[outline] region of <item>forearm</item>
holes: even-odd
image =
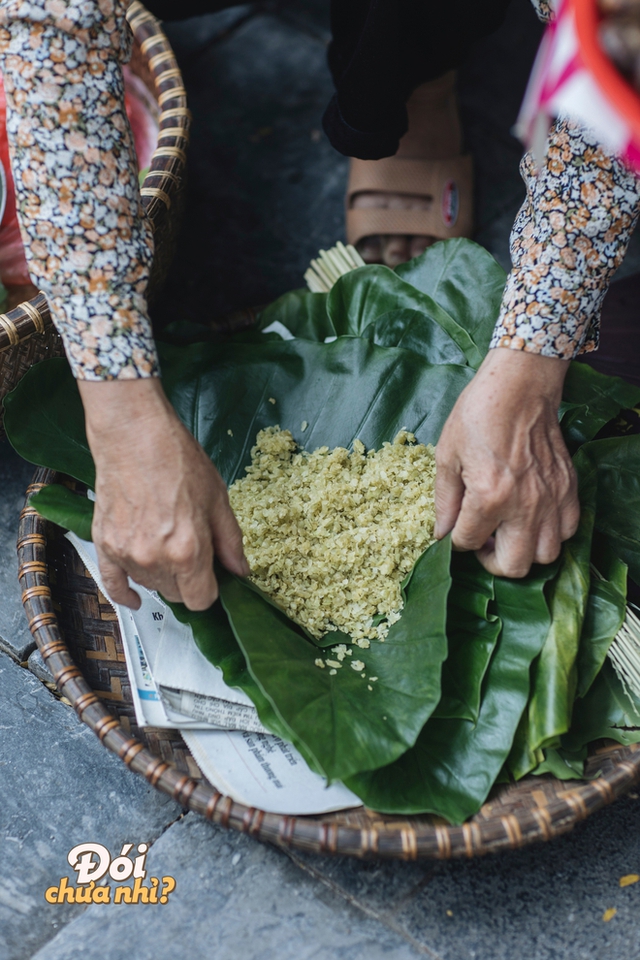
[[[153,251],[152,229],[141,206],[134,146],[125,110],[121,60],[127,57],[131,37],[124,15],[127,4],[117,1],[110,16],[103,16],[99,2],[46,4],[44,0],[3,4],[0,13],[0,52],[7,96],[7,123],[20,224],[32,280],[47,294],[54,320],[63,337],[68,357],[77,377],[91,380],[148,377],[157,373],[157,359],[146,307],[145,293]]]
[[[511,240],[512,270],[508,278],[499,318],[491,345],[568,359],[597,348],[601,307],[611,279],[623,258],[638,217],[640,197],[640,180],[617,159],[606,152],[591,134],[564,119],[554,125],[541,169],[536,172],[530,154],[524,157],[521,168],[527,189],[527,196],[514,225]]]

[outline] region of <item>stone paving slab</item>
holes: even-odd
[[[233,835],[190,814],[172,826],[152,848],[146,864],[151,876],[173,875],[177,885],[166,905],[92,905],[36,954],[34,960],[129,960],[173,960],[178,950],[192,960],[362,960],[408,960],[424,956],[423,950],[340,895],[299,870],[282,852],[238,834]]]
[[[35,468],[17,455],[6,440],[0,440],[0,649],[20,662],[25,661],[36,645],[28,628],[22,605],[17,577],[18,568],[16,546],[18,519],[20,511],[24,505],[25,493]]]
[[[119,853],[123,842],[152,842],[181,812],[181,808],[124,767],[123,762],[106,750],[70,707],[57,700],[40,681],[6,655],[0,654],[0,935],[0,957],[4,960],[24,960],[83,908],[75,905],[55,906],[44,903],[44,890],[70,872],[66,859],[68,851],[78,842],[98,842]]]
[[[621,889],[618,882],[622,876],[640,873],[640,801],[635,793],[581,823],[569,834],[550,843],[480,859],[417,864],[383,863],[370,864],[291,853],[301,868],[373,910],[385,922],[389,922],[443,960],[589,960],[596,957],[635,960],[640,956],[640,882]],[[605,910],[613,908],[618,911],[608,923],[602,920]]]
[[[189,955],[195,958],[213,955],[221,960],[260,960],[277,956],[281,960],[330,957],[375,960],[380,956],[397,958],[429,956],[435,960],[556,960],[590,960],[595,957],[635,960],[640,956],[640,934],[637,921],[640,885],[619,888],[619,878],[640,869],[639,806],[637,797],[625,799],[553,843],[477,860],[446,863],[363,862],[306,855],[291,851],[286,858],[282,852],[209,824],[192,814],[174,824],[152,848],[147,864],[151,876],[173,876],[178,883],[167,906],[91,906],[37,953],[37,960],[123,959],[128,955],[170,960],[176,937],[187,934]],[[609,923],[602,920],[605,909],[618,911]]]

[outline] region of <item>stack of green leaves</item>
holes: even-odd
[[[627,572],[640,583],[640,435],[594,439],[606,424],[640,400],[640,389],[573,362],[569,370],[560,414],[562,428],[578,474],[582,514],[579,529],[553,565],[535,566],[526,578],[515,581],[491,576],[472,555],[452,554],[448,538],[433,545],[420,557],[405,587],[405,607],[385,641],[357,654],[377,681],[369,686],[354,669],[320,670],[314,664],[323,649],[349,638],[334,633],[317,642],[250,584],[219,569],[221,601],[202,614],[173,604],[175,616],[191,625],[198,648],[223,671],[226,682],[247,692],[266,727],[294,744],[313,768],[329,780],[343,780],[369,807],[392,814],[435,813],[456,824],[475,814],[496,782],[546,771],[565,778],[581,776],[588,743],[605,735],[623,743],[640,740],[640,704],[624,689],[606,656],[625,615]],[[467,240],[441,242],[395,272],[381,266],[362,267],[343,277],[327,295],[294,290],[261,312],[256,329],[223,341],[201,330],[203,343],[159,344],[165,389],[178,414],[216,464],[228,485],[244,473],[258,430],[277,423],[306,448],[348,446],[356,439],[375,449],[405,426],[422,442],[436,444],[448,414],[487,353],[506,274],[486,251]],[[65,360],[37,364],[6,400],[6,428],[13,446],[26,460],[61,471],[92,487],[96,473],[85,435],[81,400]],[[93,503],[59,484],[35,494],[31,501],[43,515],[89,540]]]

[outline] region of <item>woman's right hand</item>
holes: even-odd
[[[532,563],[550,564],[560,554],[561,544],[576,532],[580,515],[576,475],[559,427],[558,414],[564,380],[569,366],[567,361],[504,348],[490,350],[473,380],[462,392],[443,429],[436,448],[436,535],[439,539],[451,531],[454,549],[476,551],[479,560],[493,575],[519,578],[527,575]]]
[[[219,473],[195,439],[180,422],[156,378],[125,381],[78,381],[85,410],[87,436],[96,466],[96,499],[92,533],[104,586],[112,601],[137,609],[141,599],[128,583],[128,577],[148,588],[159,591],[168,601],[182,601],[190,610],[206,610],[219,596],[213,565],[214,553],[228,570],[245,577],[250,571],[243,552],[241,531],[229,505],[227,490]]]

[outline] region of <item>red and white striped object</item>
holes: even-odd
[[[559,0],[555,19],[547,28],[539,50],[516,126],[515,132],[539,160],[544,153],[551,120],[558,117],[568,117],[593,130],[602,144],[640,173],[640,97],[602,50],[598,37],[598,27],[601,17],[595,0]]]

